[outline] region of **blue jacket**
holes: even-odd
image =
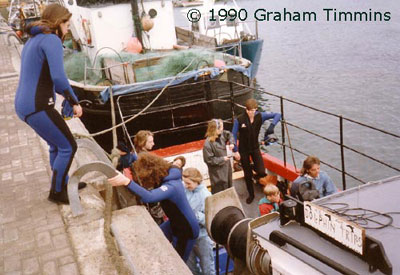
[[[44,34],[39,27],[32,27],[31,32],[32,36],[23,47],[21,58],[21,66],[20,79],[15,98],[15,109],[19,117],[24,120],[31,114],[48,109],[54,108],[55,102],[55,92],[61,94],[68,102],[71,106],[78,104],[78,100],[70,85],[64,70],[63,59],[63,48],[61,39],[56,34]]]
[[[205,201],[206,197],[211,196],[211,194],[203,184],[201,184],[192,191],[187,190],[189,189],[185,189],[186,196],[189,203],[193,211],[200,226],[200,230],[199,237],[209,236],[208,235],[205,223]]]
[[[300,176],[292,183],[295,184],[299,184],[304,182],[310,180],[315,184],[316,188],[319,192],[321,197],[327,196],[337,192],[338,190],[336,186],[334,184],[331,179],[326,172],[322,171],[321,170],[317,178],[312,178],[306,174],[307,175],[301,176]]]
[[[130,168],[133,162],[135,162],[138,158],[137,154],[133,153],[130,153],[120,156],[120,161],[122,168]]]
[[[185,189],[182,183],[182,177],[181,170],[177,168],[169,168],[169,174],[162,181],[161,186],[150,191],[142,187],[132,180],[128,186],[127,186],[129,190],[138,195],[144,203],[160,202],[162,208],[169,219],[171,226],[172,233],[176,236],[191,239],[196,239],[199,234],[199,226],[196,218],[190,206],[185,194]]]

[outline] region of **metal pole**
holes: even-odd
[[[117,134],[115,126],[116,124],[116,117],[115,113],[114,100],[113,95],[112,86],[109,86],[110,97],[111,113],[111,117],[113,129],[112,131],[113,139],[113,148],[116,148],[117,146],[118,141],[117,140]],[[112,161],[115,168],[117,166],[118,158],[113,158]]]
[[[133,19],[135,32],[136,36],[142,45],[143,45],[142,36],[142,30],[140,18],[139,14],[139,10],[137,0],[131,0],[132,16]]]
[[[86,86],[87,71],[87,59],[85,55],[84,59],[85,57],[85,63],[84,67],[85,65],[84,72],[84,85]],[[89,56],[88,51],[88,49],[87,52],[87,56]],[[87,49],[87,45],[86,44],[86,49]]]
[[[233,88],[233,84],[232,82],[228,83],[230,84],[230,93],[231,105],[232,121],[232,126],[233,128],[234,118],[234,97]]]
[[[342,184],[343,190],[346,190],[346,183],[345,166],[344,151],[343,134],[343,117],[341,116],[339,117],[340,127],[340,143],[341,157],[342,175]]]
[[[257,40],[259,35],[258,28],[258,23],[257,19],[255,23],[256,31],[256,38]]]
[[[227,252],[226,264],[225,271],[225,275],[229,274],[228,273],[229,266],[230,258],[229,254]]]
[[[281,124],[282,143],[283,149],[283,153],[284,165],[286,168],[286,154],[285,137],[285,129],[284,125]],[[284,107],[283,98],[284,97],[280,96],[281,115],[281,120],[284,121],[285,121],[284,114]]]
[[[220,244],[216,243],[216,274],[219,275],[219,245]]]

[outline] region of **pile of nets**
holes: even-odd
[[[196,70],[206,67],[214,67],[215,60],[224,61],[226,65],[230,65],[234,64],[234,60],[227,58],[222,53],[204,49],[192,49],[169,52],[149,52],[145,54],[134,54],[123,52],[116,54],[104,54],[97,57],[96,64],[92,64],[87,56],[82,52],[70,52],[64,56],[65,64],[65,69],[67,74],[70,79],[79,82],[84,82],[85,60],[86,60],[87,67],[98,68],[104,67],[104,58],[112,59],[120,63],[127,62],[131,64],[138,60],[144,60],[153,58],[158,56],[162,57],[157,64],[136,69],[135,74],[136,82],[142,82],[174,76],[181,72],[186,68],[185,72]],[[94,85],[104,83],[105,79],[105,74],[100,70],[92,70],[88,69],[86,72],[86,83]]]
[[[85,74],[85,60],[87,67],[92,67],[91,62],[85,53],[81,52],[71,52],[64,56],[64,67],[67,75],[69,79],[79,82],[84,82]],[[104,80],[101,72],[92,70],[86,70],[86,83],[88,84],[95,85],[99,83]]]

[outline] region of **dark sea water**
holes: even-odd
[[[256,9],[284,12],[282,10],[316,12],[317,22],[258,22],[259,36],[264,39],[263,54],[257,77],[257,85],[260,89],[330,112],[400,135],[400,1],[396,0],[379,1],[375,0],[243,0],[236,3],[247,11],[250,18]],[[344,144],[400,169],[400,139],[382,134],[376,131],[345,122],[344,127]],[[309,110],[290,103],[285,103],[285,117],[287,121],[316,132],[328,138],[339,141],[339,119]],[[292,145],[308,154],[315,154],[322,160],[336,167],[341,168],[340,147],[289,126],[289,132]],[[400,173],[345,149],[345,161],[346,171],[365,181],[380,180]],[[323,9],[329,8],[351,12],[390,12],[390,21],[349,22],[327,21]],[[280,112],[279,100],[260,92],[256,96],[264,110]],[[342,186],[341,174],[322,164],[322,169],[328,171],[338,187]],[[269,148],[270,153],[278,157],[282,157],[282,150],[277,144]],[[175,17],[178,25],[187,23],[177,8]],[[301,166],[304,156],[294,153],[296,166]],[[347,177],[347,188],[360,183]],[[275,130],[280,137],[280,125]],[[289,151],[287,156],[290,163],[292,158]]]

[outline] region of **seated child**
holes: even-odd
[[[263,215],[268,214],[272,212],[277,212],[279,209],[279,204],[281,203],[280,192],[277,186],[273,184],[270,183],[266,184],[262,192],[266,195],[258,203],[260,215]]]

